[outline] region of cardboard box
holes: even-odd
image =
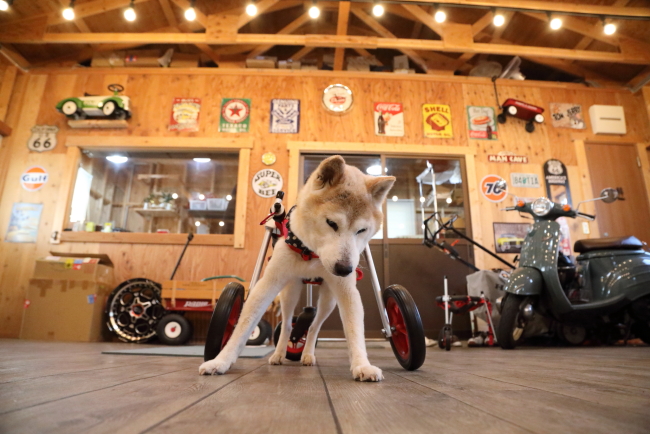
[[[51,279],[31,279],[27,292],[20,338],[25,339],[60,341],[94,342],[102,340],[102,332],[104,327],[103,312],[107,297],[113,287],[106,284],[87,281],[78,281]]]
[[[91,67],[125,67],[125,56],[126,52],[122,51],[117,51],[115,52],[95,52],[91,61]]]
[[[159,64],[158,60],[162,55],[160,50],[132,50],[126,52],[125,59],[125,67],[161,67],[160,62]]]
[[[50,252],[52,256],[37,259],[34,270],[33,279],[67,280],[72,281],[85,281],[101,283],[111,286],[114,284],[114,279],[113,264],[110,259],[106,254],[71,253],[64,253]]]
[[[169,66],[172,68],[176,68],[199,67],[199,55],[195,54],[183,53],[176,53],[176,51],[173,55],[172,60]]]

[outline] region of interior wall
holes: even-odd
[[[25,291],[37,257],[46,255],[50,251],[100,252],[109,254],[115,265],[117,282],[134,277],[145,277],[160,281],[168,278],[182,246],[79,243],[49,244],[52,220],[57,201],[63,200],[58,190],[64,168],[66,138],[73,135],[228,137],[254,138],[249,177],[264,167],[260,156],[269,151],[277,154],[277,161],[272,167],[281,173],[287,186],[288,166],[287,141],[363,142],[420,145],[469,146],[476,150],[476,179],[469,179],[469,188],[478,188],[478,183],[486,174],[493,173],[509,178],[508,172],[537,173],[543,183],[542,164],[550,158],[558,158],[567,165],[574,204],[584,197],[580,175],[586,167],[580,167],[572,139],[592,137],[588,117],[586,131],[552,128],[549,119],[532,134],[524,132],[524,122],[511,118],[498,128],[499,141],[468,140],[466,105],[496,105],[492,83],[486,79],[449,78],[384,74],[316,73],[269,73],[250,71],[211,72],[177,71],[152,72],[142,69],[127,68],[116,70],[88,70],[32,72],[17,78],[7,121],[14,133],[3,142],[10,162],[0,204],[0,229],[3,239],[0,246],[0,337],[18,337],[20,328]],[[650,130],[643,96],[609,89],[587,89],[577,85],[518,82],[499,85],[500,99],[516,98],[548,109],[550,102],[569,102],[582,104],[584,112],[593,104],[612,104],[625,106],[629,139],[634,142],[649,142]],[[244,250],[221,246],[191,246],[176,277],[182,280],[196,280],[215,274],[237,274],[249,279],[263,234],[259,222],[270,202],[250,192],[247,206],[246,243]],[[127,130],[71,130],[64,116],[55,110],[56,103],[66,97],[85,94],[108,94],[106,86],[112,83],[124,84],[124,95],[131,97],[133,115]],[[14,202],[44,203],[37,244],[13,244],[3,242]],[[218,133],[221,98],[252,98],[250,134]],[[301,122],[299,134],[269,134],[270,103],[272,98],[293,98],[301,100]],[[200,131],[195,133],[168,132],[167,127],[173,97],[201,97]],[[372,102],[402,102],[404,109],[405,137],[379,137],[374,134]],[[423,138],[421,107],[423,103],[442,103],[451,105],[454,138],[449,139]],[[505,204],[493,204],[481,198],[471,205],[471,212],[479,215],[482,226],[473,230],[489,249],[494,246],[492,222],[522,221],[518,214],[499,211]],[[355,102],[352,111],[342,116],[328,114],[320,105],[323,88],[338,81],[354,91]],[[56,125],[60,128],[56,150],[44,153],[29,152],[26,146],[33,125]],[[31,165],[41,165],[51,174],[48,183],[38,192],[26,192],[19,184],[20,174]],[[529,157],[529,165],[488,163],[487,155],[506,150]],[[544,188],[534,189],[511,189],[516,194],[527,197],[544,196]],[[572,241],[584,236],[572,224]],[[497,262],[486,260],[484,267],[497,266]]]

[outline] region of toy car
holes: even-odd
[[[56,109],[68,117],[75,120],[84,119],[88,116],[118,119],[127,119],[131,117],[130,105],[130,101],[129,97],[119,95],[119,92],[123,91],[124,87],[119,84],[110,84],[107,89],[113,92],[113,96],[99,96],[86,94],[82,97],[75,97],[67,98],[61,101],[56,105]]]
[[[504,102],[502,107],[503,109],[502,113],[497,116],[498,123],[504,124],[506,121],[506,114],[527,121],[525,128],[527,132],[531,133],[535,130],[534,122],[540,123],[544,122],[544,117],[541,113],[545,112],[543,108],[526,103],[525,102],[509,98]]]

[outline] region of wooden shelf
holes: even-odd
[[[89,120],[68,120],[68,124],[70,128],[77,129],[128,129],[128,124],[126,120],[118,120],[96,119],[91,119]]]
[[[66,231],[61,232],[61,242],[80,242],[103,243],[142,244],[183,245],[187,240],[187,234],[173,234],[141,233],[115,232],[110,233],[96,232],[88,232],[80,231],[78,232]],[[209,245],[234,246],[234,235],[230,234],[226,235],[220,234],[207,234],[203,235],[195,234],[192,245]]]
[[[134,210],[134,211],[146,218],[155,218],[153,217],[162,218],[178,218],[180,217],[179,213],[177,209],[172,210],[162,209],[150,209],[138,208]]]

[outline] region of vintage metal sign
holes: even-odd
[[[14,203],[12,209],[9,224],[5,238],[5,242],[20,243],[35,243],[37,240],[38,231],[43,204],[25,203]]]
[[[199,130],[199,126],[198,126],[201,107],[201,98],[173,98],[172,110],[168,130],[173,131],[178,131],[195,132]]]
[[[424,137],[435,138],[453,138],[451,111],[449,105],[439,104],[424,104],[422,108],[424,132]]]
[[[283,183],[282,176],[276,171],[272,169],[263,169],[255,174],[252,180],[252,187],[256,194],[262,197],[267,198],[275,197],[278,191],[282,189]]]
[[[487,157],[488,162],[501,163],[515,163],[528,164],[528,157],[519,155],[509,154],[488,154]]]
[[[571,195],[567,169],[563,163],[559,160],[551,159],[544,164],[544,174],[546,182],[547,197],[555,202],[572,205]]]
[[[27,145],[29,150],[37,152],[41,152],[50,151],[56,147],[57,143],[57,133],[59,130],[58,126],[41,125],[37,125],[31,128],[32,134],[29,139]]]
[[[404,120],[403,107],[401,103],[387,103],[379,102],[374,104],[374,124],[375,134],[379,136],[395,136],[400,137],[404,136]]]
[[[492,202],[496,203],[501,202],[506,199],[508,191],[507,186],[503,189],[497,186],[497,182],[502,179],[499,175],[491,174],[483,178],[480,184],[480,188],[483,195],[486,199]]]
[[[510,175],[512,187],[529,188],[540,188],[539,178],[536,174],[530,173],[511,173]]]
[[[47,182],[49,178],[48,172],[43,168],[39,166],[34,166],[29,168],[21,175],[20,180],[21,186],[26,190],[31,192],[40,190]]]
[[[468,106],[467,109],[469,134],[469,138],[474,139],[495,140],[498,138],[497,125],[495,111],[493,107],[477,106]]]
[[[226,98],[222,98],[221,115],[219,130],[220,132],[241,133],[245,133],[249,132],[250,108],[250,99],[244,98],[240,99]]]
[[[299,132],[300,118],[300,100],[294,99],[271,99],[271,105],[270,128],[270,133],[276,133],[295,134]]]
[[[569,103],[550,103],[550,109],[552,120],[552,126],[559,128],[586,129],[586,125],[583,116],[581,105]]]

